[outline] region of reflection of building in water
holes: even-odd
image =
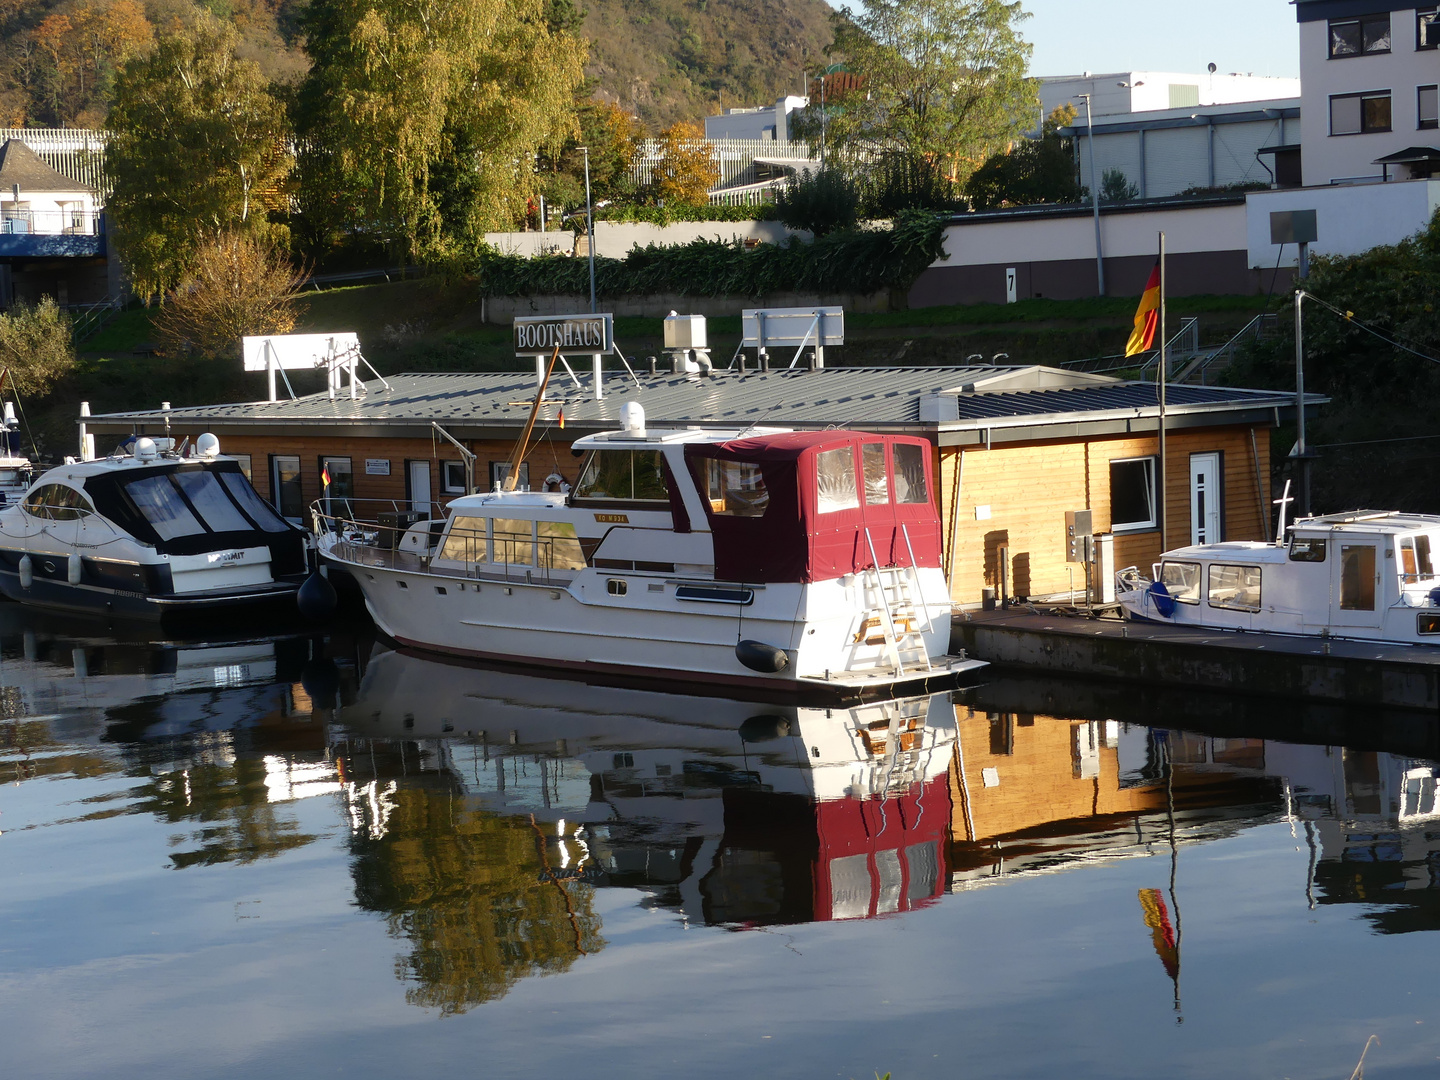
[[[959,709],[957,751],[951,772],[953,845],[950,854],[954,885],[974,885],[1002,875],[1056,869],[1077,861],[1153,854],[1169,841],[1172,808],[1179,837],[1187,841],[1221,836],[1276,811],[1280,785],[1265,774],[1265,744],[1257,740],[1215,739],[1104,721],[1078,721],[1003,712],[981,712]]]

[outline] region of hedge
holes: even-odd
[[[869,293],[892,288],[906,288],[943,252],[943,219],[927,211],[906,211],[887,229],[837,232],[810,242],[793,241],[787,246],[764,244],[748,249],[739,241],[701,240],[682,245],[637,247],[623,259],[595,258],[596,294],[611,296],[675,293],[704,296],[739,295],[758,297],[777,292]],[[476,270],[484,296],[520,296],[588,293],[589,260],[563,255],[524,257],[490,251],[480,257]]]

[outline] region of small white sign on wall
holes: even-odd
[[[1006,303],[1011,304],[1016,303],[1018,298],[1017,293],[1017,268],[1011,267],[1006,269],[1005,273],[1006,283]]]
[[[391,473],[390,462],[388,459],[366,459],[365,464],[365,471],[367,475],[372,475],[389,476]]]
[[[974,509],[975,513],[975,520],[980,521],[991,519],[991,506],[988,504],[976,505]]]

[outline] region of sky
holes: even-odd
[[[1038,76],[1141,70],[1201,73],[1212,61],[1220,72],[1298,77],[1297,30],[1293,6],[1285,0],[1111,0],[1021,0],[1033,17],[1021,24],[1021,34],[1034,46],[1030,74]]]

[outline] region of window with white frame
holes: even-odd
[[[1435,129],[1440,126],[1440,100],[1437,100],[1437,84],[1417,87],[1417,129]]]
[[[1156,457],[1147,457],[1111,460],[1110,468],[1111,531],[1116,532],[1129,532],[1153,529],[1158,526],[1156,491]]]
[[[510,474],[511,468],[511,462],[492,461],[489,466],[490,474],[490,484],[492,491],[499,485],[503,485]],[[529,486],[529,462],[521,462],[516,488],[528,490]]]
[[[441,467],[443,493],[450,494],[464,494],[466,490],[466,471],[463,461],[443,461]]]
[[[1391,51],[1391,15],[1387,12],[1371,15],[1329,21],[1329,58],[1338,58],[1387,53]]]
[[[1335,136],[1390,131],[1392,118],[1391,94],[1389,90],[1332,96],[1330,100],[1331,135]]]

